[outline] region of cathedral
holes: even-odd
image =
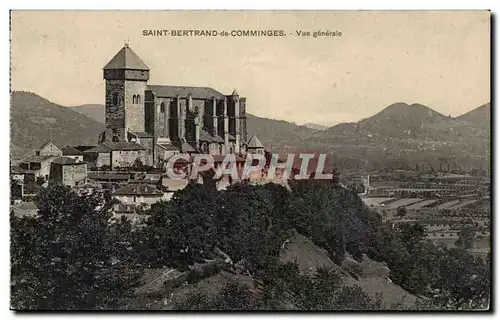
[[[126,43],[104,68],[105,92],[105,131],[99,135],[99,143],[105,145],[113,145],[120,149],[126,150],[141,149],[144,153],[145,165],[159,166],[172,155],[178,153],[202,153],[214,155],[224,155],[229,153],[245,155],[248,146],[246,108],[246,98],[239,96],[235,89],[229,96],[208,87],[197,87],[162,85],[148,85],[150,69]]]

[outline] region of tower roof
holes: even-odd
[[[239,95],[236,89],[234,89],[232,93],[232,96],[238,96]]]
[[[104,68],[104,70],[115,69],[147,70],[149,71],[148,67],[131,48],[127,45],[125,45],[108,63]]]
[[[255,149],[260,148],[262,148],[263,150],[264,146],[263,145],[256,135],[254,134],[250,139],[248,143],[247,148]]]

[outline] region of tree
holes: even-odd
[[[458,234],[458,238],[459,237],[455,243],[456,246],[463,249],[469,249],[473,247],[475,233],[473,228],[468,226],[461,228]]]
[[[11,218],[11,306],[17,310],[31,309],[46,310],[86,310],[116,308],[121,299],[130,295],[140,275],[140,270],[135,269],[123,259],[126,247],[120,244],[118,230],[109,224],[110,214],[99,195],[79,196],[66,187],[60,186],[51,186],[42,190],[35,200],[39,209],[36,217]]]
[[[407,213],[407,209],[404,207],[398,207],[397,210],[397,214],[400,218],[404,217]]]
[[[160,202],[153,204],[146,214],[150,215],[146,225],[141,231],[141,240],[136,247],[142,257],[144,263],[158,265],[180,265],[185,267],[198,259],[213,257],[213,251],[219,239],[215,222],[215,214],[219,208],[216,191],[211,189],[207,189],[198,184],[190,184],[185,188],[175,193],[170,202]]]

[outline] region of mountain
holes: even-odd
[[[490,112],[491,108],[490,103],[487,103],[477,108],[458,117],[456,119],[469,122],[474,124],[478,126],[481,126],[485,128],[489,128],[491,120],[490,119]]]
[[[248,139],[255,133],[267,149],[285,151],[293,148],[297,141],[302,141],[307,136],[318,131],[304,126],[299,126],[290,122],[280,120],[276,120],[258,117],[251,114],[247,114],[247,123]],[[102,123],[104,123],[104,106],[97,104],[89,104],[85,105],[70,107],[72,109],[93,119]]]
[[[294,150],[296,145],[306,141],[306,138],[320,130],[311,129],[305,126],[299,126],[293,123],[285,121],[258,117],[247,113],[247,130],[249,139],[254,134],[256,134],[266,148],[278,152],[284,152]]]
[[[319,125],[321,124],[311,123],[307,123],[302,126],[304,126],[311,129],[320,130],[324,130],[328,128],[327,126]]]
[[[105,123],[105,117],[104,106],[100,104],[83,104],[85,105],[75,106],[71,107],[71,109],[88,117],[96,121],[101,123]]]
[[[11,107],[10,111],[11,123],[11,155],[13,159],[17,159],[31,153],[45,142],[51,140],[60,146],[83,144],[96,144],[98,133],[104,129],[104,125],[86,116],[67,107],[62,106],[49,101],[33,93],[21,91],[14,91],[11,95]]]
[[[408,104],[400,102],[389,106],[373,116],[362,120],[356,123],[343,123],[311,135],[306,140],[302,145],[297,145],[297,148],[330,153],[342,167],[358,168],[382,167],[392,166],[403,167],[411,163],[429,163],[439,161],[451,161],[463,166],[486,166],[489,158],[489,128],[458,118],[447,117],[421,104]]]

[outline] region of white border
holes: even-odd
[[[0,309],[2,313],[2,319],[16,316],[9,309],[9,222],[9,193],[7,168],[9,164],[9,113],[10,100],[9,91],[9,67],[10,63],[9,30],[9,9],[65,9],[104,10],[119,9],[123,10],[146,9],[150,10],[199,9],[257,9],[261,10],[270,9],[282,10],[289,9],[296,9],[315,10],[319,9],[336,10],[446,10],[491,9],[493,13],[499,14],[500,0],[452,1],[447,2],[432,0],[408,1],[369,1],[351,0],[340,3],[331,3],[327,1],[314,0],[300,1],[285,1],[281,2],[266,0],[240,1],[231,0],[193,1],[185,0],[176,2],[156,1],[115,1],[89,0],[80,2],[47,0],[43,1],[10,1],[2,1],[0,15],[2,23],[1,35],[2,55],[0,72],[2,84],[1,97],[2,104],[0,118],[2,122],[0,140],[2,153],[0,171],[2,212],[3,223],[0,223],[1,248],[2,262],[0,276]],[[420,317],[424,316],[441,317],[456,317],[456,314],[434,315],[414,314],[387,314],[369,315],[359,314],[350,316],[355,319],[361,319],[369,316],[374,319],[380,319],[388,317]],[[116,317],[126,316],[135,319],[147,317],[165,317],[165,314],[139,314],[127,315],[123,313],[115,314],[101,314],[102,317]],[[208,317],[217,317],[221,315],[188,315],[196,320]],[[88,319],[96,314],[82,314],[74,313],[74,315]],[[41,315],[31,314],[22,316],[26,319],[37,318]],[[47,318],[60,318],[68,315],[42,315]],[[310,315],[300,314],[304,318],[318,317],[322,315]],[[495,304],[498,308],[498,293],[494,292]],[[289,318],[297,316],[280,314],[279,318]],[[495,271],[495,289],[499,274]],[[500,143],[495,139],[495,149],[499,148]],[[495,248],[498,248],[498,237],[495,237]],[[494,92],[498,92],[498,83],[495,83]],[[495,235],[498,217],[494,220]],[[495,115],[494,125],[497,123],[498,115]],[[496,187],[494,197],[497,198],[498,192]],[[229,317],[235,317],[239,314],[230,314]],[[492,216],[497,212],[496,204]],[[334,317],[343,316],[343,314],[335,314]],[[178,315],[168,315],[167,317],[182,316]],[[495,161],[495,168],[500,160]],[[473,315],[468,315],[464,317],[476,317]],[[496,177],[493,185],[497,185]],[[251,315],[255,317],[263,315]],[[266,317],[275,316],[272,314]]]

